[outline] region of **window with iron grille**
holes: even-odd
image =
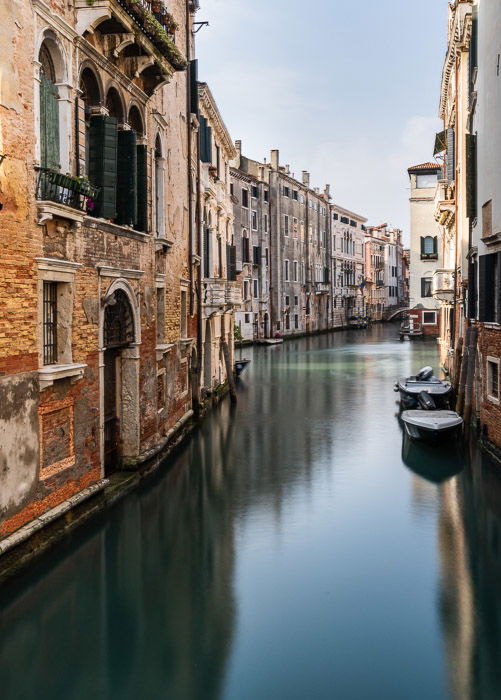
[[[57,352],[57,282],[43,282],[43,361],[44,365],[56,364],[58,359]]]
[[[499,383],[499,358],[487,357],[487,394],[489,399],[497,404],[500,398]]]

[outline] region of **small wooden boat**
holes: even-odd
[[[261,338],[256,341],[260,344],[269,345],[273,345],[282,344],[283,342],[283,338]]]
[[[236,376],[238,377],[245,369],[251,361],[250,359],[241,359],[234,362],[234,371]]]
[[[431,395],[438,409],[449,409],[453,391],[451,382],[439,379],[433,375],[433,368],[428,366],[421,369],[416,375],[400,379],[395,385],[394,390],[400,394],[400,401],[403,408],[408,409],[414,409],[419,407],[419,396],[422,392],[426,392]]]

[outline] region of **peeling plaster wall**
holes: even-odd
[[[2,518],[8,516],[18,507],[24,503],[38,483],[38,414],[37,410],[38,398],[38,377],[32,373],[23,374],[0,378],[0,514]]]

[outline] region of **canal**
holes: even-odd
[[[289,341],[281,346],[244,350],[253,361],[241,379],[237,408],[226,401],[212,412],[176,456],[146,484],[37,563],[33,569],[1,589],[0,693],[2,700],[253,699],[400,700],[498,698],[501,693],[501,480],[495,466],[477,451],[467,456],[454,446],[447,451],[408,444],[403,439],[393,382],[429,363],[438,370],[437,346],[431,341],[399,342],[392,325]]]

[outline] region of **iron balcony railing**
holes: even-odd
[[[92,213],[99,190],[86,179],[82,179],[73,177],[48,168],[38,168],[38,175],[36,196],[38,200],[45,201],[49,201],[67,206],[80,211],[85,212]]]

